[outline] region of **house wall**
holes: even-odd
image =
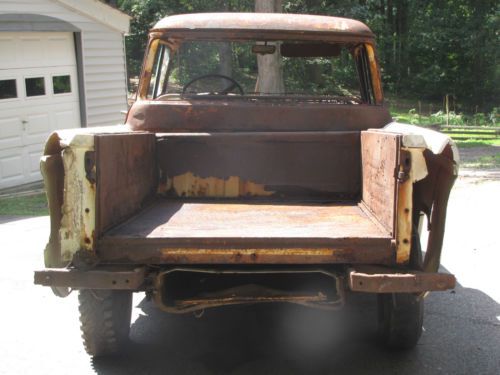
[[[54,0],[1,0],[0,5],[0,14],[37,14],[57,18],[72,24],[81,31],[85,102],[86,126],[114,125],[123,122],[125,116],[119,112],[127,109],[126,64],[125,59],[124,38],[122,33],[71,9]]]

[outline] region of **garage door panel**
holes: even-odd
[[[46,43],[47,43],[47,47],[51,52],[50,56],[48,56],[47,64],[53,66],[68,65],[75,65],[75,55],[68,54],[67,51],[73,49],[73,41],[70,37],[70,35],[61,35],[56,37],[48,37]]]
[[[42,152],[43,151],[41,147],[38,147],[28,152],[28,156],[26,160],[27,162],[26,169],[28,174],[30,178],[37,179],[41,179],[40,166],[40,156]]]
[[[25,145],[37,144],[44,142],[51,130],[49,113],[38,114],[28,115],[25,126]]]
[[[0,69],[8,68],[16,65],[16,43],[14,37],[10,36],[0,36]]]
[[[21,147],[20,148],[12,149],[10,153],[4,153],[4,155],[0,154],[0,173],[2,180],[2,182],[15,181],[24,177],[23,164],[23,156]]]
[[[22,125],[20,117],[11,117],[9,118],[0,118],[0,149],[4,149],[22,146],[23,142],[22,135]]]
[[[44,45],[40,37],[22,37],[19,39],[20,53],[18,61],[21,63],[21,66],[37,66],[46,65],[46,55]]]
[[[55,130],[69,128],[74,128],[79,127],[79,122],[78,115],[75,111],[71,110],[67,110],[65,111],[59,111],[55,113],[55,122],[54,120],[55,127],[51,130]]]

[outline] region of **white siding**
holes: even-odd
[[[37,14],[57,18],[72,24],[81,30],[82,38],[84,74],[84,85],[86,104],[87,126],[113,125],[123,122],[125,116],[119,112],[127,109],[127,93],[124,48],[124,38],[120,32],[90,18],[78,13],[54,0],[0,0],[0,14],[13,13]]]

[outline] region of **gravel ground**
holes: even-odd
[[[498,269],[500,258],[498,230],[500,180],[495,172],[474,172],[459,178],[450,198],[442,270],[456,274],[459,284],[454,291],[431,294],[426,300],[425,331],[416,349],[409,352],[389,352],[377,346],[375,340],[375,301],[372,296],[358,295],[351,307],[335,314],[291,306],[263,306],[231,307],[208,311],[199,320],[191,315],[175,316],[161,313],[140,294],[135,295],[130,344],[122,357],[95,362],[86,355],[80,342],[76,292],[65,299],[54,297],[49,289],[33,285],[33,270],[42,267],[42,251],[48,235],[49,221],[47,217],[30,218],[0,217],[0,236],[4,268],[0,278],[3,302],[0,311],[0,374],[310,374],[498,374],[500,370],[500,279]]]

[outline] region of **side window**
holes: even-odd
[[[375,104],[375,100],[371,74],[370,65],[365,45],[360,45],[355,48],[354,54],[356,62],[357,69],[361,87],[361,94],[363,102],[370,104]]]
[[[0,80],[0,100],[4,99],[8,99],[17,98],[17,93],[16,80],[14,79],[7,79],[5,80]]]
[[[163,93],[165,89],[167,72],[168,68],[169,60],[169,50],[166,45],[160,44],[158,47],[155,59],[153,66],[151,78],[148,91],[148,99],[153,99],[157,97]]]
[[[26,96],[29,97],[37,96],[41,96],[45,95],[46,91],[45,90],[45,81],[44,77],[37,77],[33,78],[26,78],[25,80]]]
[[[70,75],[62,75],[58,76],[53,76],[52,78],[53,88],[53,92],[54,94],[58,94],[71,93],[71,84]]]

